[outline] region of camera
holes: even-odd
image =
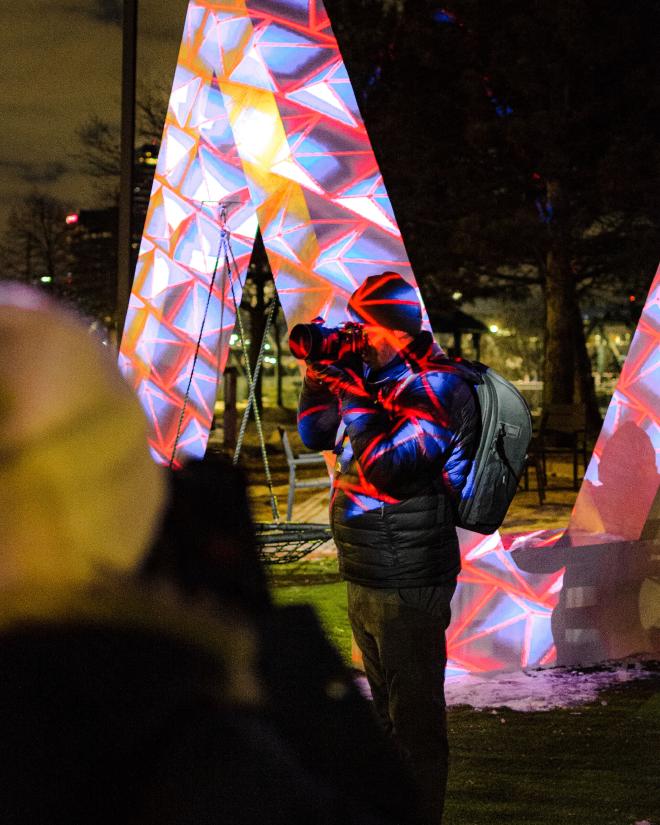
[[[289,345],[292,354],[296,359],[314,361],[335,361],[349,353],[362,354],[366,341],[362,324],[355,322],[347,322],[333,328],[323,326],[323,318],[318,318],[308,324],[297,324],[292,328],[289,339]]]

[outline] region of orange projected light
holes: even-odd
[[[176,465],[205,453],[220,376],[223,372],[257,228],[261,231],[289,329],[320,315],[330,328],[349,320],[348,297],[370,276],[390,270],[399,273],[419,293],[389,199],[322,0],[190,0],[120,351],[120,366],[137,393],[151,422],[151,451],[158,462]],[[561,586],[561,572],[544,575],[520,572],[497,536],[460,535],[464,569],[457,592],[449,641],[449,674],[551,663],[555,654],[549,619]],[[658,422],[658,281],[657,277],[571,521],[570,533],[611,530],[594,488],[603,489],[606,449],[623,423],[633,425],[649,440],[656,460],[660,440]],[[648,450],[648,478],[622,496],[637,507],[625,532],[636,535],[658,484]],[[223,238],[222,211],[237,265],[228,271],[220,254]]]

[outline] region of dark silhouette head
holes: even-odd
[[[142,574],[148,578],[162,578],[175,582],[180,589],[191,595],[210,594],[224,603],[228,600],[252,611],[259,611],[271,605],[266,578],[259,558],[243,473],[222,456],[208,455],[201,460],[190,461],[182,469],[171,472],[169,502],[160,532],[142,566]]]

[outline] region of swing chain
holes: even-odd
[[[275,297],[271,302],[268,313],[261,346],[259,351],[254,373],[252,380],[252,392],[248,392],[248,405],[243,415],[240,428],[234,455],[234,464],[236,464],[240,455],[250,413],[253,403],[253,398],[256,403],[256,387],[260,371],[265,355],[265,345],[275,313],[276,305]],[[255,420],[256,418],[257,409],[255,406]],[[261,420],[256,426],[261,427]]]
[[[218,255],[216,259],[210,282],[206,303],[200,326],[199,335],[197,340],[189,377],[184,396],[176,434],[168,466],[171,470],[175,464],[176,453],[181,437],[184,419],[190,396],[191,387],[200,350],[206,321],[212,296],[219,264],[220,256]],[[223,268],[223,272],[221,289],[223,298],[222,302],[221,323],[220,329],[222,330],[222,321],[224,313],[224,289],[226,281],[226,269]]]
[[[221,203],[219,218],[221,232],[219,248],[209,286],[208,294],[195,351],[190,375],[185,393],[176,436],[169,465],[173,467],[182,429],[211,299],[221,258],[223,262],[222,280],[220,288],[221,298],[220,331],[221,337],[224,329],[225,292],[228,277],[248,383],[248,402],[242,421],[233,460],[234,465],[238,462],[250,413],[253,408],[269,493],[274,524],[256,524],[257,541],[263,561],[267,563],[288,563],[298,560],[331,539],[330,529],[327,525],[307,524],[303,525],[281,524],[278,503],[274,492],[261,417],[256,399],[256,387],[265,354],[266,341],[278,307],[277,293],[272,298],[266,320],[265,328],[253,375],[249,362],[244,327],[234,289],[233,272],[239,272],[230,242],[230,234],[226,224],[226,203]]]

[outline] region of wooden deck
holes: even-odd
[[[297,491],[293,509],[293,521],[306,523],[329,524],[329,488],[306,493],[304,490]],[[328,541],[307,556],[310,560],[329,557],[336,555],[337,551],[333,541]]]

